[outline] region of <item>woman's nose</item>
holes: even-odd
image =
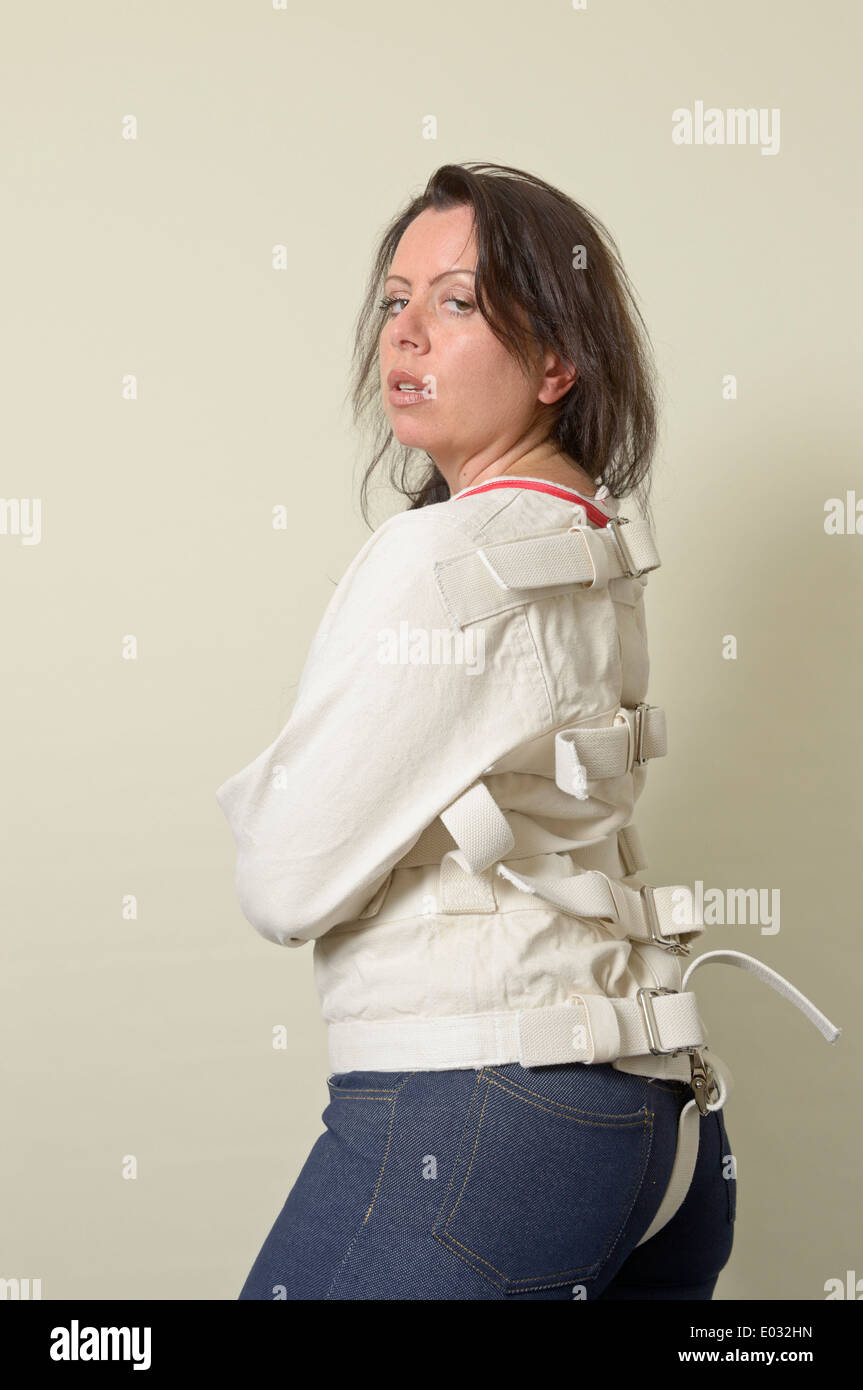
[[[427,329],[424,323],[421,310],[413,308],[410,303],[397,314],[393,320],[391,331],[391,341],[396,348],[406,344],[421,346],[427,339]]]

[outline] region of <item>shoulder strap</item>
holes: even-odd
[[[652,528],[648,521],[612,517],[606,527],[575,526],[566,531],[487,544],[462,555],[434,563],[435,582],[450,618],[459,627],[575,586],[589,589],[606,587],[611,579],[623,577],[637,578],[661,565]]]

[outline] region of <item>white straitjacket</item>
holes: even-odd
[[[733,1083],[728,1067],[711,1051],[689,980],[704,963],[742,965],[798,1006],[831,1043],[841,1031],[786,979],[748,954],[711,950],[682,965],[706,928],[689,885],[649,886],[640,875],[647,863],[632,817],[650,759],[666,754],[665,711],[646,702],[649,665],[643,596],[648,573],[660,564],[652,528],[644,519],[626,519],[605,486],[592,498],[537,479],[506,476],[466,488],[446,502],[392,516],[365,542],[334,592],[310,647],[291,717],[271,745],[215,793],[237,843],[236,889],[243,914],[271,942],[296,947],[311,941],[332,1070],[400,1071],[609,1062],[623,1071],[689,1080],[694,1096],[681,1111],[677,1151],[668,1189],[642,1243],[669,1221],[687,1193],[697,1157],[700,1115],[723,1106]]]

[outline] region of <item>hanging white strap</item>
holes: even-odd
[[[741,952],[729,949],[718,949],[698,955],[688,966],[682,978],[682,989],[686,988],[687,982],[696,969],[706,963],[725,963],[743,968],[752,973],[761,981],[769,985],[803,1012],[831,1045],[839,1039],[842,1030],[831,1022],[805,995],[780,974],[756,958]]]
[[[667,1224],[680,1208],[690,1188],[697,1161],[700,1138],[700,1112],[694,1098],[685,1103],[680,1113],[675,1155],[668,1183],[660,1205],[647,1229],[637,1243],[636,1248],[648,1240]],[[733,1079],[726,1065],[711,1052],[709,1059],[712,1074],[716,1082],[717,1092],[715,1098],[707,1102],[708,1111],[721,1109],[731,1093]]]

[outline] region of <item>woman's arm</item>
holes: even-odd
[[[398,514],[378,529],[355,558],[333,596],[310,649],[292,715],[276,739],[250,765],[227,780],[215,793],[237,842],[236,889],[244,915],[263,936],[279,944],[296,946],[320,936],[339,923],[354,920],[424,829],[497,758],[549,728],[549,706],[542,669],[522,608],[461,629],[453,626],[435,581],[435,562],[476,548],[468,537],[430,508]]]

